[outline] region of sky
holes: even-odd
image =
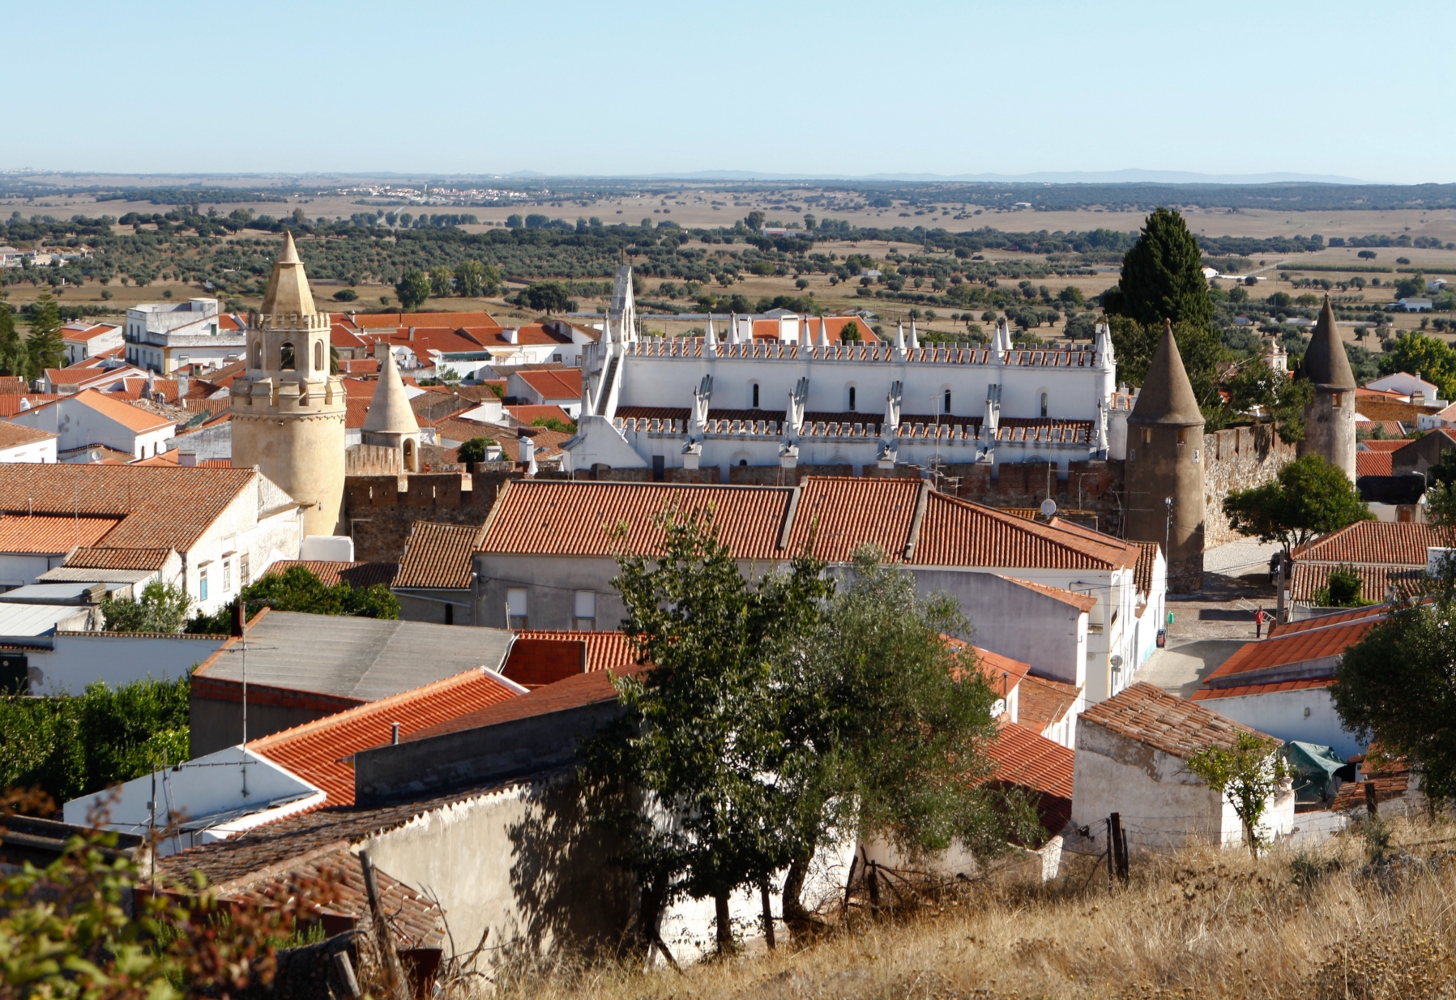
[[[1213,174],[1300,173],[1396,183],[1456,181],[1456,131],[1441,123],[1456,86],[1456,63],[1439,40],[1456,37],[1456,3],[1355,4],[1336,0],[1273,3],[1063,2],[737,0],[731,3],[553,0],[518,2],[251,0],[247,3],[76,0],[66,5],[0,0],[10,97],[0,123],[0,169],[168,173],[389,172],[443,174],[643,175],[735,170],[806,175],[1030,173],[1049,171],[1177,170]]]

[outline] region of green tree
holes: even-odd
[[[1233,747],[1213,745],[1189,758],[1187,769],[1228,801],[1240,819],[1246,844],[1255,858],[1266,839],[1259,832],[1259,825],[1270,801],[1289,772],[1276,740],[1241,729],[1236,734]]]
[[[1174,337],[1197,400],[1206,413],[1220,404],[1216,374],[1217,362],[1225,355],[1220,336],[1210,327],[1198,326],[1185,322],[1174,324]],[[1119,376],[1135,387],[1142,385],[1163,332],[1163,324],[1143,325],[1125,316],[1109,315],[1107,319],[1117,361]]]
[[[460,464],[469,465],[488,460],[487,448],[498,445],[494,438],[476,437],[463,442],[459,447],[457,453],[457,460]]]
[[[186,622],[190,601],[186,593],[179,588],[154,579],[143,590],[138,600],[113,600],[109,597],[103,599],[101,606],[106,630],[117,632],[175,633],[180,631]]]
[[[1374,517],[1345,473],[1318,455],[1311,454],[1284,465],[1275,480],[1249,489],[1230,493],[1223,502],[1223,509],[1233,529],[1247,536],[1257,536],[1262,542],[1282,542],[1286,558],[1298,546],[1360,520],[1370,520]]]
[[[1443,399],[1452,399],[1456,389],[1456,353],[1445,341],[1418,331],[1397,333],[1393,346],[1378,359],[1379,372],[1383,375],[1401,372],[1416,374],[1437,386]]]
[[[456,281],[459,294],[466,297],[481,297],[497,295],[500,291],[501,281],[500,269],[493,264],[487,266],[478,260],[470,259],[460,263],[456,270]]]
[[[1358,607],[1366,604],[1362,597],[1363,579],[1356,568],[1343,564],[1331,570],[1327,576],[1326,586],[1316,591],[1314,597],[1315,604],[1322,607]]]
[[[357,300],[358,296],[356,290],[349,288],[345,288],[337,291],[333,294],[333,298],[337,301],[344,302],[352,302]]]
[[[438,298],[445,298],[451,296],[454,292],[454,272],[448,267],[436,267],[429,272],[431,295]]]
[[[1124,316],[1143,326],[1154,326],[1160,331],[1165,320],[1202,328],[1211,327],[1214,311],[1202,269],[1202,256],[1195,239],[1177,210],[1160,207],[1148,217],[1139,239],[1125,255],[1119,284],[1103,296],[1104,310],[1111,314]]]
[[[25,346],[15,329],[13,313],[8,303],[0,302],[0,375],[28,377],[28,359]]]
[[[394,287],[403,311],[412,311],[422,305],[430,296],[432,289],[430,278],[422,271],[417,268],[410,268],[404,272]]]
[[[329,587],[306,567],[295,565],[280,573],[268,574],[242,590],[239,596],[213,615],[199,614],[188,622],[186,632],[200,634],[226,634],[231,633],[240,601],[245,602],[247,614],[251,616],[264,606],[280,611],[291,611],[318,614],[394,619],[399,619],[399,601],[386,586],[378,584],[365,588],[355,588],[345,581]]]
[[[559,281],[546,281],[532,284],[519,294],[520,303],[528,309],[542,311],[547,313],[569,311],[575,307],[570,298],[567,287]]]
[[[785,917],[795,926],[809,919],[799,899],[815,849],[846,833],[887,840],[906,856],[917,860],[957,843],[981,860],[1005,852],[1009,838],[1032,843],[1042,832],[1032,802],[989,788],[981,781],[991,773],[984,747],[998,732],[991,711],[997,696],[968,644],[946,641],[947,634],[968,634],[969,626],[952,598],[921,599],[911,573],[882,563],[880,550],[867,546],[855,553],[852,582],[835,596],[816,629],[806,634],[793,655],[777,660],[775,688],[785,693],[778,708],[785,741],[792,749],[780,766],[781,784],[793,797],[792,823],[783,833],[791,857],[783,891]]]
[[[725,952],[734,943],[727,902],[731,893],[742,886],[760,886],[789,860],[785,836],[792,800],[779,775],[790,751],[776,721],[787,693],[772,684],[774,661],[814,626],[820,601],[833,587],[821,577],[822,564],[801,555],[787,572],[770,572],[754,585],[743,577],[730,550],[720,541],[712,508],[667,511],[654,518],[655,533],[660,533],[660,555],[621,550],[615,584],[628,610],[622,625],[639,659],[654,668],[616,682],[625,713],[619,725],[584,745],[582,775],[584,785],[641,789],[666,813],[666,821],[653,821],[629,796],[613,796],[619,808],[597,812],[596,819],[616,829],[628,846],[618,861],[634,873],[644,891],[644,926],[654,927],[662,906],[682,896],[715,900],[717,946]]]
[[[761,230],[765,224],[766,216],[762,211],[752,211],[746,216],[744,221],[749,229],[755,231]]]
[[[28,318],[29,334],[26,343],[27,367],[26,378],[33,380],[41,377],[47,368],[60,368],[64,363],[65,354],[61,331],[62,324],[57,303],[47,291],[40,295],[32,306]]]
[[[1450,801],[1456,794],[1456,729],[1450,724],[1456,715],[1456,604],[1449,591],[1432,601],[1412,601],[1398,605],[1383,622],[1369,631],[1359,642],[1344,651],[1336,668],[1336,684],[1331,688],[1332,700],[1345,728],[1362,740],[1375,740],[1386,755],[1404,757],[1421,769],[1424,791],[1434,799]]]
[[[1291,444],[1301,441],[1305,438],[1304,409],[1313,396],[1313,387],[1307,380],[1295,380],[1288,373],[1272,370],[1263,358],[1257,358],[1243,364],[1228,385],[1230,405],[1237,411],[1246,411],[1261,407],[1275,425],[1282,441]]]

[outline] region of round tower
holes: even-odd
[[[273,267],[260,311],[250,315],[246,337],[246,373],[235,380],[231,388],[232,463],[236,467],[254,466],[306,507],[304,517],[306,535],[332,535],[341,530],[345,463],[345,394],[339,379],[331,374],[330,317],[317,311],[291,232],[286,234],[281,254]]]
[[[1127,491],[1126,536],[1129,540],[1153,541],[1163,548],[1168,564],[1168,590],[1175,593],[1192,593],[1202,588],[1205,505],[1202,445],[1204,421],[1172,333],[1171,323],[1167,323],[1133,410],[1129,417],[1125,481]]]
[[[397,369],[392,349],[386,339],[376,340],[376,353],[381,363],[380,375],[362,427],[361,438],[363,444],[388,447],[396,451],[401,472],[414,473],[419,471],[420,429]]]
[[[1314,391],[1313,397],[1305,408],[1305,438],[1298,446],[1298,455],[1318,454],[1331,464],[1339,468],[1353,481],[1356,477],[1356,441],[1355,382],[1348,358],[1338,334],[1331,302],[1327,295],[1310,343],[1297,377],[1312,382]]]

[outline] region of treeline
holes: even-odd
[[[252,202],[286,202],[287,196],[276,192],[237,188],[177,188],[162,187],[158,188],[126,188],[94,193],[96,202],[118,201],[143,202],[158,205],[182,205],[206,203],[222,204]]]

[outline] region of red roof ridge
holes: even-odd
[[[1003,579],[1018,585],[1043,594],[1061,602],[1077,608],[1083,612],[1090,612],[1096,603],[1096,598],[1088,594],[1084,595],[1070,590],[1032,581],[1001,575]]]

